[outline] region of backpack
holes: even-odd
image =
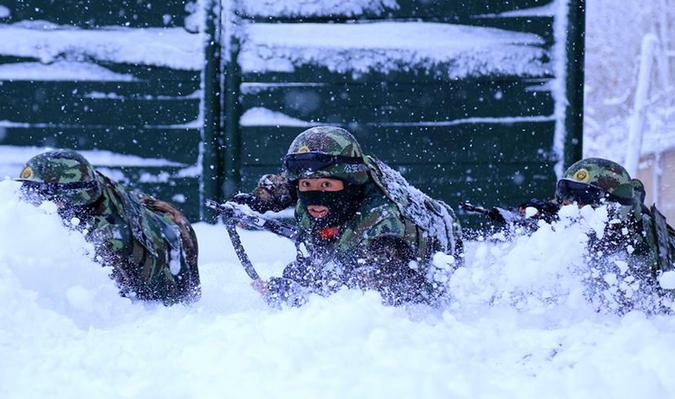
[[[433,199],[428,196],[408,183],[402,175],[374,157],[367,157],[371,167],[373,180],[390,200],[394,202],[403,216],[423,230],[427,238],[439,245],[439,250],[445,253],[453,255],[460,255],[463,251],[461,236],[461,229],[452,208],[442,201]]]
[[[669,225],[667,223],[665,216],[653,205],[650,209],[650,213],[654,222],[655,238],[656,236],[657,244],[658,264],[660,272],[675,271],[675,264],[673,263],[675,260],[675,229]]]

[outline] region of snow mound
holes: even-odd
[[[62,60],[73,61],[95,61],[167,67],[185,70],[201,70],[203,63],[202,48],[199,34],[192,34],[181,28],[140,28],[136,29],[119,27],[93,30],[79,29],[67,26],[54,25],[43,21],[26,21],[13,25],[0,25],[0,55],[36,58],[44,64]],[[57,77],[64,73],[57,71]]]
[[[0,319],[27,327],[43,318],[52,319],[58,328],[87,325],[92,323],[105,325],[111,316],[123,316],[122,309],[129,301],[120,297],[117,289],[109,277],[110,269],[104,268],[93,260],[93,247],[85,241],[82,234],[66,229],[56,211],[56,207],[51,203],[46,203],[38,208],[20,201],[18,191],[19,183],[4,181],[0,183],[0,221],[0,283]],[[28,328],[25,334],[31,335],[32,328]]]
[[[395,10],[399,7],[396,0],[249,0],[239,3],[239,10],[248,16],[271,17],[311,17],[328,16],[332,17],[341,16],[346,16],[351,17],[369,13],[379,15],[385,11],[390,10]]]
[[[240,126],[279,126],[308,127],[315,126],[317,124],[295,118],[281,112],[275,111],[262,107],[253,107],[245,111],[239,120]]]
[[[11,14],[10,10],[7,7],[0,5],[0,18],[7,18],[12,15]]]
[[[200,269],[203,285],[203,299],[195,305],[167,307],[151,303],[134,303],[119,297],[107,271],[90,259],[91,249],[82,236],[65,228],[49,205],[38,208],[19,202],[16,182],[0,182],[0,369],[0,397],[199,398],[245,397],[250,398],[387,398],[397,397],[462,398],[597,398],[674,397],[675,382],[670,372],[675,364],[675,317],[649,316],[634,312],[622,317],[600,312],[579,298],[582,285],[575,272],[583,266],[581,250],[590,224],[576,227],[564,222],[510,243],[470,242],[466,266],[452,278],[456,303],[446,310],[420,306],[401,308],[385,307],[373,292],[342,291],[328,298],[313,297],[303,309],[268,310],[251,287],[230,245],[223,226],[195,224],[200,243]],[[242,239],[255,266],[264,277],[277,274],[295,256],[292,243],[265,233],[241,231]]]
[[[92,63],[63,61],[58,61],[51,64],[45,64],[33,62],[26,62],[6,64],[0,65],[0,80],[6,80],[19,81],[23,80],[40,81],[48,80],[51,81],[100,81],[123,82],[129,82],[137,80],[132,75],[116,73],[108,69]]]
[[[451,78],[461,78],[469,76],[498,75],[543,76],[551,73],[544,61],[547,52],[542,48],[544,41],[539,35],[488,28],[436,23],[414,22],[376,22],[357,24],[325,24],[251,23],[242,25],[242,46],[238,60],[244,73],[265,72],[293,72],[295,68],[310,65],[319,65],[338,73],[351,73],[356,76],[373,71],[386,73],[399,70],[408,71],[418,69],[429,71],[439,71]]]

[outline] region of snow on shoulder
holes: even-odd
[[[544,41],[539,35],[489,28],[437,23],[413,22],[374,22],[353,24],[279,23],[251,23],[243,25],[243,41],[238,60],[244,73],[265,72],[293,72],[295,68],[310,65],[322,66],[339,73],[351,73],[358,76],[373,71],[388,72],[418,68],[441,73],[451,78],[461,78],[469,76],[498,75],[543,76],[550,73],[546,64],[546,52],[542,47]]]

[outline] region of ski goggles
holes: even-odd
[[[76,194],[81,191],[94,190],[96,187],[97,183],[92,181],[86,182],[58,183],[48,183],[23,180],[21,189],[25,193],[36,194],[46,199],[51,199],[59,197],[67,197]]]
[[[618,203],[622,205],[632,205],[633,199],[618,196],[608,192],[600,187],[567,179],[562,179],[557,184],[556,194],[559,201],[569,200],[582,205],[595,205],[600,204],[605,201]]]
[[[320,170],[335,165],[346,165],[344,166],[354,165],[354,167],[346,168],[346,171],[357,171],[363,168],[358,165],[365,165],[363,159],[359,157],[353,157],[343,156],[314,152],[288,154],[284,159],[284,167],[291,173],[296,174],[300,174],[304,172]]]

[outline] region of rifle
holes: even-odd
[[[480,206],[473,205],[467,201],[459,205],[459,208],[469,213],[486,215],[493,221],[500,224],[509,225],[515,225],[524,227],[530,230],[535,230],[540,219],[550,222],[556,218],[558,209],[555,205],[536,200],[532,200],[520,207],[525,207],[533,205],[540,212],[532,217],[528,217],[520,212],[518,208],[505,208],[497,207],[487,208]]]
[[[239,235],[236,229],[237,225],[258,230],[265,230],[290,239],[295,241],[299,234],[299,230],[295,227],[279,221],[267,218],[253,211],[244,205],[229,201],[222,204],[212,200],[207,200],[205,204],[207,207],[216,211],[222,216],[235,252],[246,272],[254,281],[259,281],[260,277],[251,262],[244,248]]]

